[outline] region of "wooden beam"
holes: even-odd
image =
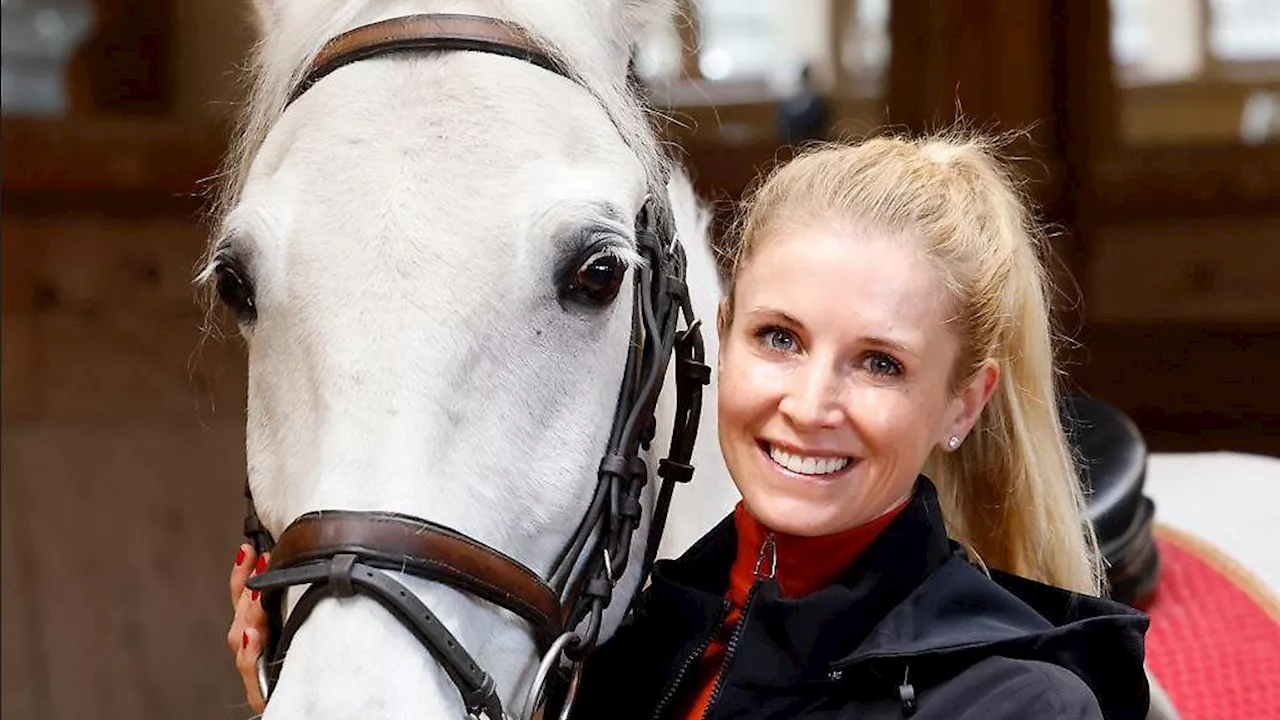
[[[60,120],[5,118],[0,124],[3,141],[3,198],[5,214],[17,209],[29,211],[42,207],[61,212],[72,206],[89,204],[105,212],[127,212],[131,207],[142,213],[173,212],[187,213],[200,206],[211,189],[227,145],[227,129],[211,125],[139,118],[111,118]]]
[[[86,115],[104,112],[119,113],[162,113],[170,109],[173,97],[172,76],[173,0],[93,0],[94,29],[89,39],[77,52],[68,71],[71,91],[73,115]]]
[[[1054,81],[1055,46],[1053,5],[1046,2],[1010,2],[999,0],[895,0],[889,22],[892,41],[887,100],[890,124],[917,133],[947,128],[961,117],[974,129],[986,133],[1024,132],[1005,151],[1010,156],[1026,159],[1017,168],[1031,183],[1030,194],[1055,222],[1060,220],[1056,207],[1061,201],[1064,157],[1059,146]]]
[[[1014,130],[1034,128],[1036,137],[1047,138],[1052,124],[1051,45],[1051,5],[1037,2],[1003,2],[999,0],[898,0],[893,4],[890,22],[893,47],[890,63],[889,104],[893,121],[918,131],[948,125],[960,112],[980,126]]]
[[[1280,323],[1227,324],[1188,323],[1114,324],[1094,323],[1077,338],[1080,342],[1067,365],[1071,386],[1109,402],[1133,417],[1155,451],[1192,451],[1229,450],[1280,455],[1280,385]]]
[[[1239,145],[1125,148],[1122,152],[1090,153],[1086,188],[1090,204],[1087,220],[1092,224],[1106,224],[1161,219],[1280,214],[1280,145],[1272,144],[1254,147]]]

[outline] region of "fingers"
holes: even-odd
[[[245,591],[242,595],[248,599],[242,614],[238,604],[237,615],[243,619],[247,629],[255,630],[264,641],[268,635],[268,619],[258,591]],[[264,553],[254,574],[258,574],[263,571],[270,556],[269,553]]]
[[[263,634],[254,628],[250,627],[242,632],[239,645],[236,651],[236,666],[244,685],[247,700],[252,710],[258,714],[265,712],[266,703],[259,688],[257,676],[257,662],[262,650]]]
[[[234,654],[239,651],[244,631],[251,629],[256,631],[263,640],[268,636],[268,620],[261,602],[259,591],[247,589],[242,581],[239,583],[240,593],[234,604],[234,617],[228,632],[227,641],[229,647]],[[265,552],[257,561],[252,572],[248,573],[249,578],[265,570],[270,554]]]
[[[248,589],[246,585],[248,578],[265,571],[269,558],[269,552],[257,557],[251,546],[245,544],[238,549],[229,584],[234,614],[227,636],[227,643],[235,658],[235,664],[244,684],[247,699],[254,712],[261,713],[265,711],[265,701],[262,697],[257,680],[257,662],[268,635],[267,617],[260,600],[259,592]]]
[[[239,545],[230,577],[230,600],[232,607],[236,608],[248,578],[255,565],[257,559],[253,547],[247,543]]]

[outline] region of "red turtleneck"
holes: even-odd
[[[737,538],[737,553],[730,574],[730,583],[726,598],[730,603],[730,609],[723,624],[694,669],[691,681],[696,690],[682,715],[687,720],[699,720],[706,712],[724,663],[727,643],[739,621],[750,590],[758,577],[768,577],[773,563],[773,577],[785,598],[800,598],[835,582],[906,506],[905,500],[886,513],[865,524],[836,534],[816,537],[792,536],[771,531],[752,516],[740,501],[733,514]],[[772,553],[768,546],[771,541],[773,546]]]

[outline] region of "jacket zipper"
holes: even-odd
[[[700,659],[718,632],[723,621],[731,607],[730,601],[725,598],[713,625],[714,631],[706,636],[692,653],[686,656],[673,680],[668,684],[667,689],[654,711],[652,716],[653,720],[661,720],[662,715],[674,700],[678,692],[684,677],[695,662]]]
[[[761,580],[756,580],[753,584],[744,603],[740,619],[734,629],[726,648],[725,654],[713,691],[701,720],[708,720],[722,692],[731,662],[739,645],[749,611],[757,591],[761,584]]]
[[[777,556],[776,539],[770,532],[765,538],[758,553],[753,572],[755,579],[744,602],[738,622],[734,628],[725,651],[725,655],[715,682],[712,694],[703,713],[701,720],[709,720],[713,709],[721,694],[730,665],[741,639],[751,606],[761,584],[762,580],[774,578],[777,570]],[[768,560],[767,574],[762,572],[762,564]]]

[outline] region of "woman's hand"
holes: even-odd
[[[260,714],[264,712],[266,703],[260,692],[257,679],[257,661],[266,640],[268,630],[267,619],[258,597],[259,593],[245,588],[248,577],[265,571],[269,554],[265,553],[259,558],[249,544],[241,544],[230,577],[230,598],[234,615],[227,637],[228,644],[234,656],[236,667],[243,681],[248,702],[254,712]]]

